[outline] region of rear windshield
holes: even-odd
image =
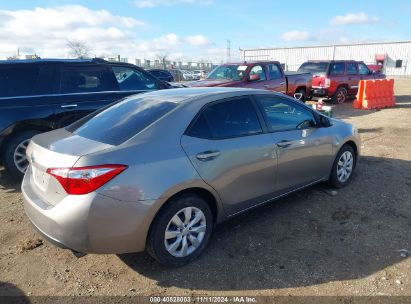
[[[142,96],[140,97],[128,98],[102,110],[96,112],[67,127],[67,130],[82,137],[112,145],[119,145],[132,137],[154,122],[161,118],[176,107],[179,103],[172,101],[166,101],[156,96]]]
[[[303,63],[298,70],[298,72],[309,72],[313,74],[317,74],[320,73],[324,74],[327,73],[328,68],[329,64],[328,62],[305,62],[307,63]]]

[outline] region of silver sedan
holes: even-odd
[[[350,181],[360,151],[360,140],[356,128],[344,122],[324,116],[301,103],[284,95],[258,90],[227,88],[188,88],[158,91],[132,96],[93,113],[68,127],[35,136],[30,143],[27,150],[29,165],[22,184],[22,189],[26,214],[42,236],[59,246],[83,253],[119,253],[147,251],[162,264],[178,266],[187,263],[197,257],[204,249],[216,224],[239,213],[319,182],[328,181],[333,187],[343,187]]]

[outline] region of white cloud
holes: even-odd
[[[212,44],[211,43],[208,38],[202,35],[195,35],[193,36],[189,36],[185,38],[186,42],[192,45],[201,46],[208,45]]]
[[[142,39],[137,35],[148,30],[149,26],[143,21],[130,17],[115,15],[106,10],[93,10],[80,5],[72,5],[49,8],[36,8],[32,10],[0,10],[0,59],[4,59],[9,56],[16,55],[17,49],[26,50],[29,54],[31,49],[42,58],[68,58],[70,51],[67,46],[68,40],[77,40],[85,43],[91,51],[90,55],[113,57],[119,54],[126,58],[151,59],[160,53],[167,53],[171,59],[186,59],[198,60],[204,56],[209,60],[218,57],[207,53],[208,46],[212,47],[212,42],[205,36],[200,34],[188,36],[180,36],[175,33],[169,33],[149,39]]]
[[[213,3],[213,0],[136,0],[134,3],[136,7],[141,8],[149,8],[161,6],[171,6],[183,4],[192,4],[205,5],[209,5]]]
[[[340,16],[336,16],[331,19],[330,22],[331,25],[339,25],[358,24],[366,24],[375,23],[379,22],[379,18],[374,16],[371,16],[371,17],[366,14],[362,12],[358,12],[360,13],[351,13],[344,15]]]
[[[281,35],[281,39],[285,41],[305,41],[314,40],[314,38],[308,31],[304,31],[295,30],[291,31],[285,32]]]

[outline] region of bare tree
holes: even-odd
[[[160,64],[162,65],[163,69],[166,69],[167,65],[166,64],[168,57],[168,53],[163,53],[156,55],[156,59],[159,60]]]
[[[89,57],[90,49],[86,44],[80,41],[76,40],[68,40],[67,42],[67,46],[70,50],[70,55],[77,58],[85,58]]]

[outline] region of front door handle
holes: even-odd
[[[265,87],[263,88],[269,88],[271,86],[267,84],[262,85]]]
[[[280,85],[285,85],[287,83],[285,82],[281,82]]]
[[[206,161],[211,160],[219,156],[220,154],[220,152],[218,151],[203,151],[205,152],[201,152],[196,155],[197,159],[201,161]]]
[[[286,140],[283,140],[279,142],[278,141],[277,146],[281,148],[285,148],[291,145],[291,142]]]
[[[74,108],[78,106],[77,104],[64,104],[66,105],[61,105],[61,108]]]

